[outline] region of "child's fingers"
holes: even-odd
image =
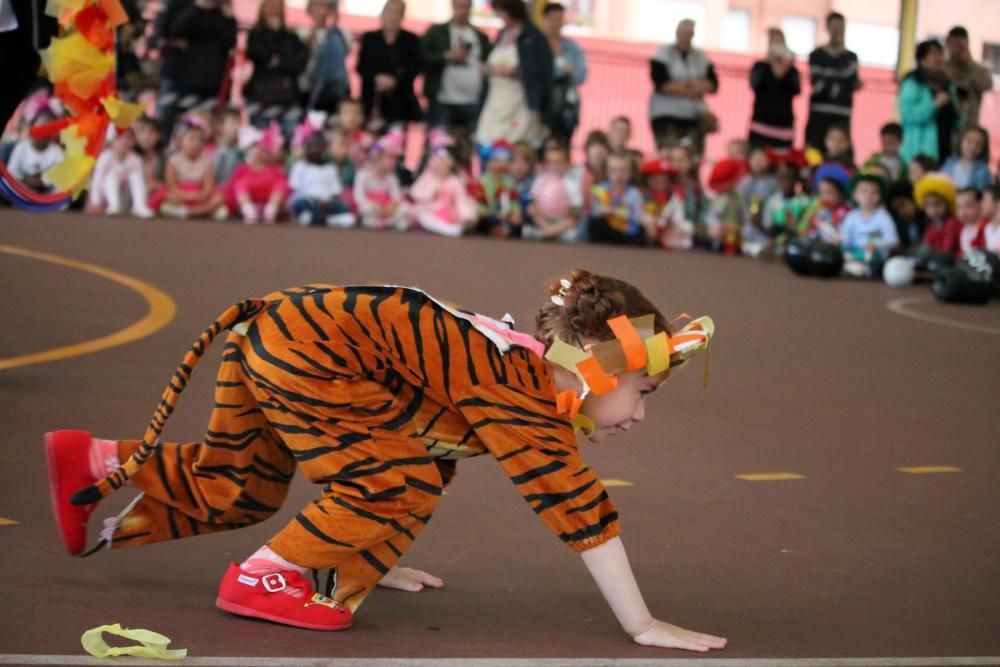
[[[443,587],[444,582],[439,578],[426,572],[415,570],[415,574],[417,575],[417,579],[420,583],[437,588]]]

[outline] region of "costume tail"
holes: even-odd
[[[99,501],[127,483],[158,448],[160,443],[159,437],[163,430],[193,372],[206,350],[221,331],[229,329],[258,315],[267,305],[266,301],[258,299],[249,299],[240,303],[232,305],[217,318],[199,337],[187,353],[164,392],[143,438],[141,446],[109,476],[75,493],[69,501],[74,505],[86,505]]]

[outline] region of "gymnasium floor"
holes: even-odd
[[[156,630],[190,653],[185,665],[767,665],[1000,665],[1000,302],[984,307],[947,307],[934,303],[926,286],[894,291],[880,284],[797,279],[780,265],[712,256],[593,246],[568,246],[365,232],[216,223],[118,220],[67,215],[39,216],[0,210],[0,411],[4,433],[0,477],[0,664],[106,664],[83,654],[79,639],[84,630],[104,623]],[[402,563],[440,575],[447,587],[417,594],[379,590],[363,606],[352,630],[344,633],[312,633],[229,616],[213,607],[216,586],[228,563],[253,551],[314,495],[299,479],[280,516],[245,530],[77,559],[65,556],[50,515],[40,436],[47,430],[80,427],[103,437],[139,437],[173,369],[202,328],[231,302],[306,282],[415,284],[446,300],[498,317],[508,310],[529,331],[547,279],[577,265],[633,281],[669,314],[713,315],[717,325],[707,391],[700,388],[703,360],[694,361],[651,398],[645,424],[603,445],[587,445],[583,455],[607,482],[623,519],[623,538],[648,604],[659,618],[729,638],[729,648],[708,656],[638,647],[621,631],[579,560],[537,520],[496,464],[487,457],[464,461],[434,520]],[[166,431],[171,440],[199,439],[207,422],[219,344],[197,371]],[[120,345],[90,352],[79,344],[122,331]],[[98,509],[93,525],[129,500],[125,490]],[[24,355],[62,349],[67,358],[31,363]]]

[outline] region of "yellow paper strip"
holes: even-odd
[[[929,474],[952,473],[957,473],[962,472],[962,469],[954,466],[912,466],[898,468],[899,471],[910,474]]]
[[[19,522],[13,520],[2,517],[0,517],[0,526],[5,525],[17,525],[18,523]]]
[[[805,479],[804,475],[788,472],[777,472],[773,473],[749,473],[736,475],[737,478],[749,481],[773,481],[792,480]]]
[[[631,482],[626,480],[618,479],[603,479],[599,481],[603,484],[602,485],[608,488],[617,487],[626,487],[635,485]]]
[[[81,636],[81,644],[88,653],[98,658],[115,657],[124,655],[165,660],[183,660],[187,654],[187,649],[168,649],[170,638],[160,634],[144,629],[132,629],[122,628],[120,624],[102,626],[88,630]],[[139,642],[138,646],[110,647],[103,638],[103,632],[112,635]]]
[[[670,367],[670,347],[669,340],[666,333],[661,333],[645,339],[645,344],[647,352],[647,373],[650,377],[656,375],[666,370]]]

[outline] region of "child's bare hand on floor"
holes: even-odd
[[[441,588],[444,584],[443,580],[423,571],[411,568],[394,566],[378,583],[379,586],[411,592],[419,592],[426,586]]]
[[[684,629],[674,625],[660,621],[654,620],[651,627],[633,637],[636,643],[646,646],[683,649],[704,652],[714,649],[723,649],[727,643],[727,639]]]

